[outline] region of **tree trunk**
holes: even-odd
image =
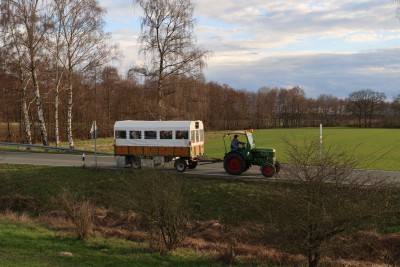
[[[72,75],[70,70],[69,75],[69,90],[68,95],[67,114],[67,138],[69,143],[69,147],[72,148],[74,148],[73,136],[72,129],[72,116],[73,98],[73,94],[72,87],[73,89],[72,82]]]
[[[44,116],[43,108],[41,98],[40,96],[39,85],[37,81],[37,77],[34,65],[31,71],[32,73],[33,85],[35,89],[35,102],[36,102],[38,118],[39,126],[41,132],[41,136],[42,142],[44,146],[48,146],[47,133]]]
[[[32,138],[30,124],[29,114],[27,106],[26,93],[26,89],[23,83],[22,77],[20,80],[21,94],[21,106],[23,122],[24,126],[25,138],[25,143],[30,144],[32,144]]]
[[[55,146],[58,147],[60,146],[59,129],[59,91],[57,87],[56,92],[56,93],[54,101],[54,120],[55,118],[54,125],[55,142]]]
[[[158,118],[160,121],[165,119],[166,115],[166,111],[165,109],[163,95],[164,97],[162,83],[159,79],[157,91],[158,91],[158,102],[159,114],[159,118]]]

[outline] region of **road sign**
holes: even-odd
[[[95,160],[95,166],[97,169],[97,157],[96,140],[99,134],[98,127],[97,129],[96,121],[93,121],[90,133],[91,134],[91,138],[94,139],[94,144]]]
[[[96,124],[96,121],[93,121],[92,126],[90,132],[92,140],[93,139],[97,139],[99,135],[99,131]]]

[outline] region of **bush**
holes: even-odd
[[[92,233],[93,231],[94,210],[93,206],[89,200],[80,199],[69,191],[65,189],[60,193],[59,203],[61,210],[64,212],[68,219],[70,219],[75,226],[75,231],[78,239],[86,240]]]
[[[146,222],[149,228],[150,247],[160,252],[167,252],[173,250],[181,243],[188,233],[188,214],[185,201],[181,179],[165,171],[149,170],[143,170],[138,177],[138,188],[136,194],[136,209]]]

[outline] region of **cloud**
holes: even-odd
[[[301,55],[293,55],[269,57],[261,59],[255,62],[247,62],[240,66],[236,65],[229,68],[217,67],[207,70],[206,75],[209,79],[214,80],[219,79],[220,83],[235,84],[240,88],[255,91],[264,86],[283,88],[293,86],[299,86],[305,90],[308,97],[317,97],[321,94],[331,94],[343,98],[347,97],[350,92],[368,88],[385,93],[390,98],[400,93],[398,86],[398,74],[400,71],[400,61],[395,61],[396,55],[400,54],[400,49],[389,49],[385,50],[367,51],[363,53],[353,53],[349,54],[341,53],[332,53]]]
[[[315,97],[322,93],[345,97],[352,91],[368,88],[384,91],[388,96],[400,93],[396,82],[400,69],[396,60],[400,52],[400,23],[396,15],[396,7],[391,0],[346,0],[336,1],[296,0],[276,1],[254,0],[193,0],[195,8],[197,44],[202,48],[213,51],[213,55],[208,61],[208,67],[205,73],[208,80],[227,84],[235,88],[241,88],[249,90],[256,90],[262,86],[279,87],[298,85],[306,90],[307,95]],[[131,1],[121,0],[100,0],[101,4],[108,9],[107,21],[109,29],[125,54],[120,66],[129,65],[139,61],[137,38],[140,34],[139,19],[142,10],[133,6]]]

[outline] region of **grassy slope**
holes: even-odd
[[[130,210],[132,206],[132,196],[138,189],[135,177],[141,172],[129,170],[100,170],[76,168],[20,165],[0,164],[0,195],[7,196],[13,196],[17,195],[33,197],[36,203],[38,213],[51,209],[51,199],[56,198],[64,188],[93,200],[97,206],[111,207],[121,210]],[[282,186],[278,182],[270,180],[263,180],[256,182],[251,182],[228,179],[187,177],[182,175],[182,180],[192,213],[192,218],[204,220],[220,219],[225,222],[235,222],[257,219],[258,208],[262,203],[277,187]]]
[[[0,265],[9,266],[156,266],[164,265],[175,266],[220,266],[202,254],[181,250],[169,256],[165,257],[146,251],[146,245],[129,242],[105,239],[93,239],[88,242],[82,242],[61,233],[56,233],[34,225],[23,225],[13,222],[6,221],[0,218]],[[132,209],[132,195],[138,190],[135,177],[141,172],[129,170],[100,170],[76,168],[20,165],[0,164],[0,195],[4,197],[17,195],[34,197],[36,209],[35,213],[42,213],[55,209],[52,199],[57,198],[63,187],[68,189],[91,200],[97,205],[126,211]],[[226,223],[237,223],[258,218],[260,205],[264,202],[276,183],[272,181],[267,183],[242,182],[224,179],[212,179],[189,177],[181,175],[193,220],[210,220],[217,219]],[[74,258],[65,258],[57,256],[60,251],[68,251],[74,254]],[[104,253],[99,250],[104,247],[110,249],[110,253]],[[239,262],[238,266],[247,264]]]
[[[212,262],[203,255],[191,253],[187,251],[179,251],[168,257],[164,257],[147,252],[144,244],[107,239],[93,239],[87,242],[78,241],[71,237],[61,233],[56,233],[34,225],[22,225],[0,219],[0,265],[9,266],[155,266],[163,265],[178,266],[210,266]],[[138,189],[135,177],[141,172],[129,170],[100,170],[75,168],[0,164],[0,196],[13,196],[17,195],[33,197],[37,206],[36,213],[42,213],[55,208],[51,203],[51,198],[57,198],[62,188],[68,188],[73,192],[92,200],[98,206],[111,207],[118,210],[132,210],[132,196]],[[275,194],[285,191],[287,184],[272,180],[248,181],[243,181],[239,179],[207,178],[188,177],[181,175],[191,214],[192,220],[211,220],[215,219],[228,224],[238,224],[248,221],[256,221],[263,218],[265,211],[261,208],[268,204]],[[57,255],[62,251],[69,251],[76,255],[72,258],[62,258]],[[110,248],[109,253],[100,252],[100,248]]]

